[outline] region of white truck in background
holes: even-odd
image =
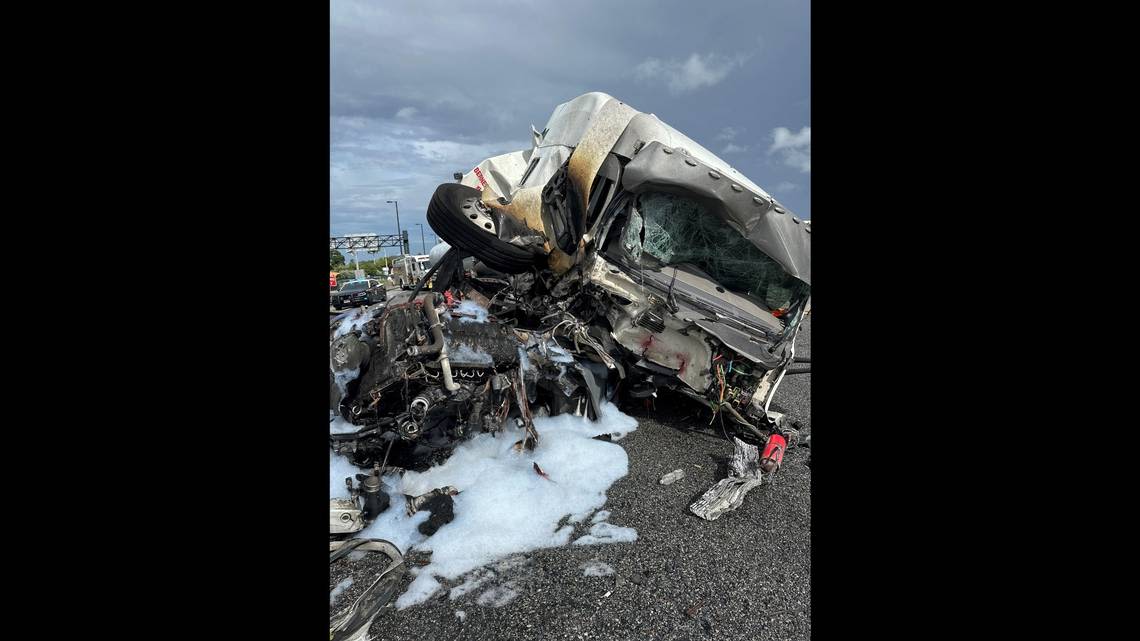
[[[419,280],[429,268],[429,255],[404,255],[394,259],[390,264],[391,268],[390,279],[402,289],[411,289]]]

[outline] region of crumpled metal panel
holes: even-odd
[[[569,160],[568,172],[579,198],[579,211],[585,214],[592,184],[603,162],[632,119],[638,112],[634,109],[615,99],[605,102],[591,120],[589,127],[582,136]]]
[[[632,119],[620,138],[614,146],[612,152],[625,158],[633,159],[640,147],[653,142],[658,142],[672,148],[681,148],[694,158],[721,173],[735,182],[765,199],[772,200],[771,195],[713,153],[652,114],[640,113]]]
[[[613,96],[600,92],[589,92],[557,106],[551,116],[545,127],[545,133],[539,141],[539,146],[560,145],[571,147],[577,146],[590,126],[593,119],[608,101],[614,100]]]
[[[604,105],[615,100],[609,95],[598,92],[591,92],[577,97],[556,107],[545,127],[545,134],[538,138],[531,149],[512,152],[486,159],[477,165],[478,173],[473,169],[462,177],[461,184],[482,190],[489,186],[494,189],[495,197],[513,198],[520,189],[532,187],[542,187],[564,163],[581,141]]]
[[[497,195],[508,195],[512,193],[518,182],[525,172],[532,155],[532,150],[520,150],[485,159],[460,179],[460,184],[484,191],[488,188],[492,189]]]
[[[642,192],[655,189],[669,192],[690,194],[716,206],[728,223],[736,227],[758,248],[779,263],[788,273],[810,285],[810,235],[805,224],[761,191],[755,192],[695,157],[655,141],[645,145],[625,167],[622,182],[627,191]]]
[[[713,382],[708,370],[708,365],[713,355],[706,341],[692,334],[683,334],[671,327],[660,334],[633,324],[633,319],[627,317],[617,319],[612,334],[615,340],[624,348],[650,362],[673,371],[680,380],[697,392],[704,392]]]
[[[463,177],[461,183],[484,190],[483,200],[550,238],[541,220],[540,191],[569,155],[570,176],[580,199],[580,211],[584,211],[595,176],[610,152],[632,159],[625,169],[623,185],[632,192],[653,187],[696,193],[722,205],[727,219],[760,249],[777,261],[788,273],[810,284],[810,225],[797,219],[765,191],[708,150],[653,115],[643,113],[602,92],[590,92],[558,106],[532,149],[505,154],[485,160]],[[552,253],[550,264],[559,273],[568,268],[573,259],[547,243],[547,250]],[[512,201],[508,206],[498,205],[499,196]],[[530,163],[538,159],[528,175]]]

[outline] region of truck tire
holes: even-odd
[[[537,256],[530,250],[514,245],[479,227],[469,219],[468,212],[481,197],[479,190],[456,183],[444,183],[437,188],[428,206],[427,217],[430,226],[445,241],[453,247],[470,254],[498,271],[510,274],[526,271],[536,264]]]

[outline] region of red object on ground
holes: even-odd
[[[761,469],[766,473],[770,473],[776,471],[782,463],[782,459],[787,446],[785,438],[778,434],[772,434],[769,438],[767,443],[762,453],[760,464]]]

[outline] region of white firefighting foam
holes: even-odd
[[[412,549],[432,552],[430,565],[413,569],[414,581],[395,603],[401,609],[423,602],[441,587],[436,577],[452,580],[498,559],[541,548],[568,545],[574,526],[557,527],[564,517],[572,516],[571,522],[578,522],[605,504],[608,487],[628,473],[628,457],[621,445],[592,438],[604,432],[622,436],[636,430],[637,422],[609,403],[603,403],[598,422],[567,414],[534,419],[540,442],[533,452],[517,452],[512,446],[525,435],[521,429],[506,428],[496,437],[483,432],[460,444],[446,462],[425,471],[385,476],[384,481],[392,501],[390,507],[357,537],[387,539],[405,553]],[[454,520],[427,538],[417,528],[430,515],[424,510],[409,518],[404,512],[404,495],[418,495],[449,484],[461,492],[454,497]],[[330,455],[330,498],[348,497],[343,478],[361,471],[341,456]],[[598,524],[576,544],[636,541],[636,530]],[[495,594],[480,595],[479,604],[498,607],[514,598],[515,590],[503,585]],[[544,478],[533,469],[536,462],[550,478]]]

